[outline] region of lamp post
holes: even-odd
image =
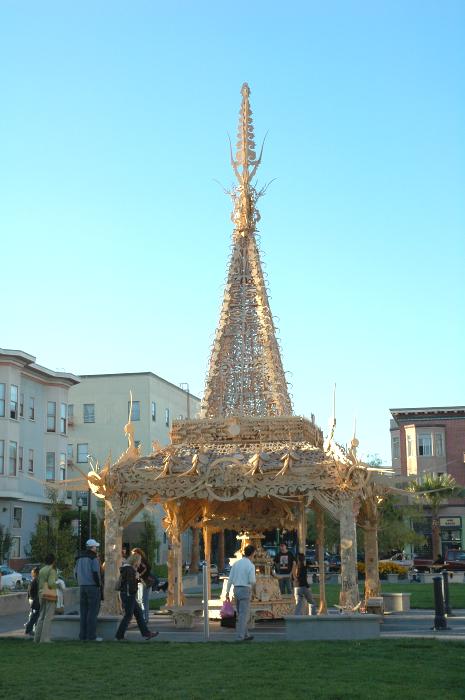
[[[77,500],[78,516],[78,549],[80,552],[82,548],[81,537],[81,513],[83,502],[83,500],[80,496]]]

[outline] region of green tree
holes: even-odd
[[[324,515],[325,530],[324,535],[324,539],[325,549],[329,550],[333,550],[339,547],[340,541],[340,536],[339,521],[334,519],[325,512]],[[316,515],[314,509],[309,509],[307,516],[307,541],[311,547],[317,542]]]
[[[393,550],[397,551],[403,550],[406,545],[411,545],[415,548],[424,544],[424,536],[414,531],[412,527],[412,521],[420,522],[423,518],[423,514],[420,508],[415,505],[408,504],[402,501],[402,497],[392,494],[387,494],[379,505],[379,520],[378,533],[379,551],[387,556]]]
[[[136,546],[143,550],[146,553],[148,561],[153,565],[158,558],[158,550],[160,543],[158,539],[156,525],[153,516],[148,513],[145,510],[142,516],[142,529]]]
[[[34,561],[43,562],[48,553],[55,554],[57,561],[57,567],[63,571],[66,576],[70,576],[73,570],[77,547],[77,539],[72,530],[71,524],[66,517],[69,511],[68,506],[58,498],[57,493],[50,488],[47,493],[50,502],[47,506],[48,515],[38,519],[35,531],[31,534],[30,546],[28,554]]]
[[[4,528],[4,526],[0,524],[0,564],[7,560],[8,560],[10,551],[12,546],[12,538],[10,533],[8,529]]]
[[[419,496],[424,505],[430,510],[432,518],[432,556],[434,561],[442,554],[441,547],[441,536],[439,518],[439,513],[441,506],[454,496],[463,496],[464,490],[458,486],[454,478],[448,474],[442,474],[428,473],[409,484],[409,490]]]

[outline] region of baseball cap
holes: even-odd
[[[89,548],[94,547],[98,547],[101,545],[94,539],[90,539],[86,541],[86,547]]]

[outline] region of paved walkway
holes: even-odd
[[[381,638],[385,639],[394,638],[434,638],[444,640],[453,640],[465,642],[465,610],[454,611],[454,616],[447,619],[449,630],[433,631],[434,615],[433,611],[414,610],[407,613],[394,613],[384,616],[381,628]],[[204,642],[203,620],[199,620],[191,630],[180,630],[174,627],[171,617],[167,615],[151,613],[149,626],[151,630],[156,630],[160,633],[154,642]],[[263,642],[282,641],[286,640],[284,621],[260,621],[252,632],[254,639],[251,643]],[[0,616],[0,638],[25,638],[24,631],[25,614],[18,614]],[[235,642],[235,630],[222,628],[218,621],[211,621],[210,626],[210,641],[219,642]],[[132,623],[125,637],[130,641],[135,642],[143,641],[136,625]]]

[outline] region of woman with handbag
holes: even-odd
[[[35,631],[34,642],[50,642],[50,629],[53,616],[55,612],[57,598],[56,583],[57,579],[56,560],[54,554],[48,554],[45,559],[45,566],[40,569],[38,581],[40,608],[40,612]]]

